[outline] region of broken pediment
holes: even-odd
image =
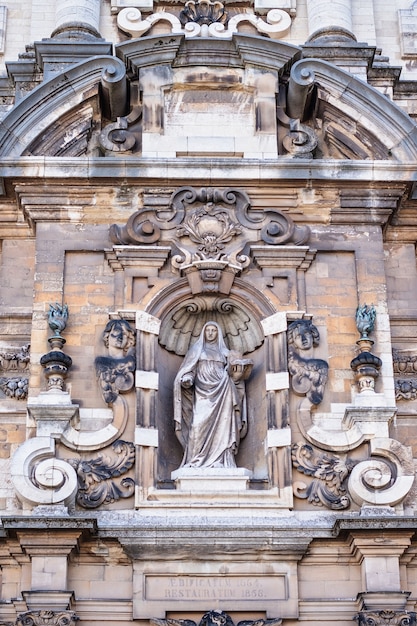
[[[278,40],[238,33],[231,38],[200,37],[190,38],[178,33],[157,36],[147,35],[119,44],[116,49],[116,57],[98,56],[73,66],[43,83],[15,106],[3,120],[0,127],[0,154],[10,156],[114,157],[159,159],[217,157],[255,159],[289,158],[410,161],[417,157],[417,131],[411,119],[379,91],[332,64],[318,59],[301,58],[301,49]]]

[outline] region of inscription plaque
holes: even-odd
[[[266,600],[279,599],[284,600],[287,596],[285,575],[249,577],[245,576],[225,576],[221,577],[207,576],[177,576],[145,575],[145,596],[147,600],[216,600],[221,601],[233,599],[237,601],[262,599]]]
[[[227,612],[238,610],[242,612],[261,611],[267,618],[282,617],[296,618],[298,613],[298,593],[295,563],[252,563],[249,571],[248,565],[241,562],[209,562],[204,564],[199,562],[185,563],[166,561],[162,570],[160,562],[134,562],[133,597],[133,607],[134,619],[165,618],[167,612],[205,612],[209,609],[220,609]]]

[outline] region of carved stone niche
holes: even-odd
[[[288,372],[283,371],[286,358],[286,314],[261,315],[241,300],[233,299],[233,292],[230,297],[208,296],[185,299],[160,319],[140,311],[137,316],[139,358],[137,374],[138,424],[136,431],[138,492],[137,507],[162,505],[181,506],[189,499],[202,502],[213,497],[219,506],[226,505],[289,508],[292,504],[292,495],[289,450],[290,439],[289,428],[285,421],[288,392]],[[201,335],[205,326],[216,325],[223,336],[227,348],[243,357],[240,363],[249,368],[250,375],[246,382],[237,384],[238,394],[246,394],[247,434],[242,434],[235,459],[236,467],[203,467],[181,468],[184,451],[175,431],[175,378],[187,360],[199,340],[193,341],[193,335]],[[149,354],[154,354],[154,360],[149,360]],[[268,389],[265,394],[265,376]]]
[[[210,494],[220,504],[257,506],[292,507],[290,436],[288,417],[287,315],[282,309],[279,297],[270,286],[277,274],[291,282],[290,296],[284,305],[292,311],[305,304],[304,274],[315,256],[305,244],[309,236],[309,228],[295,224],[289,215],[274,208],[253,208],[246,193],[238,189],[201,188],[181,187],[168,198],[148,193],[145,197],[146,206],[132,215],[124,226],[111,225],[110,237],[114,244],[106,259],[115,271],[123,272],[126,303],[130,297],[139,309],[136,316],[137,348],[136,390],[137,396],[136,459],[137,507],[183,506],[187,499],[206,501]],[[246,370],[236,388],[240,401],[245,396],[248,421],[247,434],[230,446],[236,454],[229,466],[222,460],[219,467],[182,467],[184,441],[177,438],[175,428],[175,379],[184,361],[198,343],[203,329],[208,322],[215,326],[224,343],[223,356],[229,351],[241,355],[232,362],[236,372],[241,367]],[[129,280],[135,275],[148,281],[146,289],[140,294]],[[184,476],[183,469],[192,470],[193,478]],[[216,485],[216,490],[207,478],[210,472]],[[204,472],[205,484],[197,474]],[[219,473],[223,490],[219,494]]]

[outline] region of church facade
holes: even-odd
[[[297,623],[341,625],[415,626],[417,595],[416,479],[417,426],[417,126],[417,2],[336,0],[60,0],[54,2],[5,0],[0,9],[0,391],[0,624],[23,626],[116,626],[137,621],[141,626],[293,626]]]

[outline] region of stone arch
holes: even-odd
[[[288,436],[283,407],[288,397],[288,373],[286,369],[286,315],[277,311],[265,295],[241,279],[236,278],[227,299],[229,308],[224,314],[229,314],[233,305],[250,317],[249,332],[256,326],[262,333],[262,341],[257,341],[250,355],[255,361],[253,374],[247,385],[247,393],[252,422],[252,433],[245,438],[238,455],[238,465],[249,466],[254,473],[255,481],[279,491],[278,481],[288,481],[289,473],[281,472],[280,478],[274,468],[285,466],[287,461]],[[163,323],[169,324],[171,311],[178,311],[182,304],[187,305],[192,298],[186,279],[179,279],[156,295],[137,316],[138,346],[137,396],[138,424],[136,441],[139,447],[139,463],[138,474],[142,481],[139,491],[145,499],[154,486],[158,489],[173,485],[169,475],[179,466],[182,456],[182,450],[175,436],[173,418],[172,384],[183,357],[184,347],[175,354],[174,350],[168,351],[158,340]],[[291,485],[282,484],[281,489],[287,507]],[[267,382],[265,394],[265,377]],[[152,436],[154,441],[149,445]],[[206,310],[201,313],[206,316]]]
[[[71,67],[35,88],[4,117],[0,124],[0,156],[16,157],[25,156],[83,156],[88,154],[88,139],[95,115],[100,116],[105,108],[99,94],[104,91],[100,86],[107,85],[105,75],[110,73],[116,81],[126,81],[126,67],[132,80],[136,80],[145,69],[157,66],[161,68],[188,67],[203,49],[208,64],[216,67],[257,68],[267,70],[279,78],[279,91],[284,93],[286,85],[299,72],[308,73],[316,90],[319,108],[327,110],[331,123],[339,117],[356,129],[356,144],[350,140],[347,131],[337,158],[412,161],[417,158],[417,131],[412,119],[392,101],[370,85],[330,63],[319,59],[307,58],[301,59],[301,48],[283,42],[237,33],[231,40],[203,39],[185,39],[182,34],[143,37],[119,44],[115,50],[118,58],[104,55],[93,57]],[[344,131],[337,127],[335,134],[329,131],[329,142],[336,141]],[[353,145],[352,149],[344,151],[343,145]],[[370,151],[369,145],[376,145],[375,150]],[[117,117],[124,114],[118,108]],[[129,159],[135,155],[127,153]]]

